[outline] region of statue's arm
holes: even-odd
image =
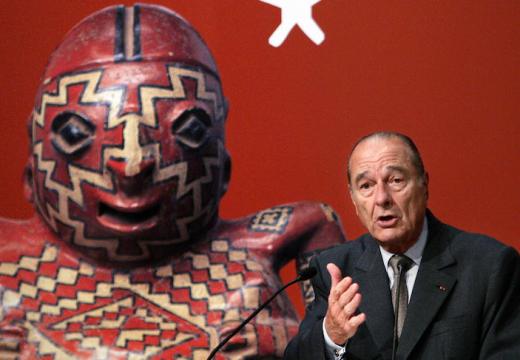
[[[296,260],[297,269],[300,270],[307,266],[312,256],[321,250],[346,241],[339,218],[331,207],[324,203],[312,202],[298,202],[273,207],[259,212],[248,218],[246,227],[247,235],[243,237],[247,248],[257,253],[260,257],[270,259],[275,270],[279,270],[283,266],[292,260]]]
[[[300,258],[346,241],[339,218],[331,207],[324,203],[312,202],[299,202],[275,206],[258,212],[247,218],[247,224],[242,223],[242,232],[237,240],[244,246],[264,257],[272,259],[274,268],[278,269],[291,260]]]

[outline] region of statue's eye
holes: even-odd
[[[87,149],[91,143],[95,130],[94,125],[89,121],[83,117],[73,112],[65,112],[56,116],[52,124],[52,143],[57,150],[67,155],[78,155]]]
[[[59,133],[64,140],[70,145],[74,145],[79,143],[83,140],[87,138],[89,134],[83,131],[77,124],[69,123],[64,126],[59,132]]]
[[[212,124],[209,115],[204,111],[200,109],[187,110],[175,120],[172,127],[172,131],[177,140],[181,143],[191,148],[197,148],[204,144],[208,137],[208,127]]]

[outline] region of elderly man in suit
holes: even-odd
[[[323,252],[310,263],[319,270],[313,281],[315,299],[308,308],[298,334],[289,344],[285,353],[285,359],[469,359],[520,359],[520,257],[516,250],[484,235],[468,233],[442,223],[427,209],[428,189],[428,177],[419,153],[413,141],[405,135],[392,132],[379,132],[364,137],[357,142],[352,151],[348,165],[349,191],[358,216],[369,232],[355,240]]]

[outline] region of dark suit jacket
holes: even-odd
[[[428,238],[412,293],[405,322],[397,351],[398,359],[469,359],[520,359],[520,258],[517,251],[483,235],[467,233],[441,223],[428,211]],[[346,359],[390,359],[392,350],[393,314],[388,276],[377,243],[370,235],[364,235],[357,239],[325,251],[314,258],[311,264],[319,271],[312,281],[315,292],[315,300],[308,307],[298,334],[287,346],[285,359],[325,359],[325,344],[321,325],[327,309],[327,300],[330,288],[330,277],[326,269],[326,263],[335,263],[342,271],[343,276],[351,276],[360,286],[362,300],[359,311],[366,313],[366,321],[358,329],[357,333],[347,343]]]

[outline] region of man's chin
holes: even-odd
[[[385,229],[379,229],[372,234],[372,236],[379,244],[385,248],[388,247],[397,247],[403,244],[403,236],[402,231],[399,231],[399,229],[391,228]]]

